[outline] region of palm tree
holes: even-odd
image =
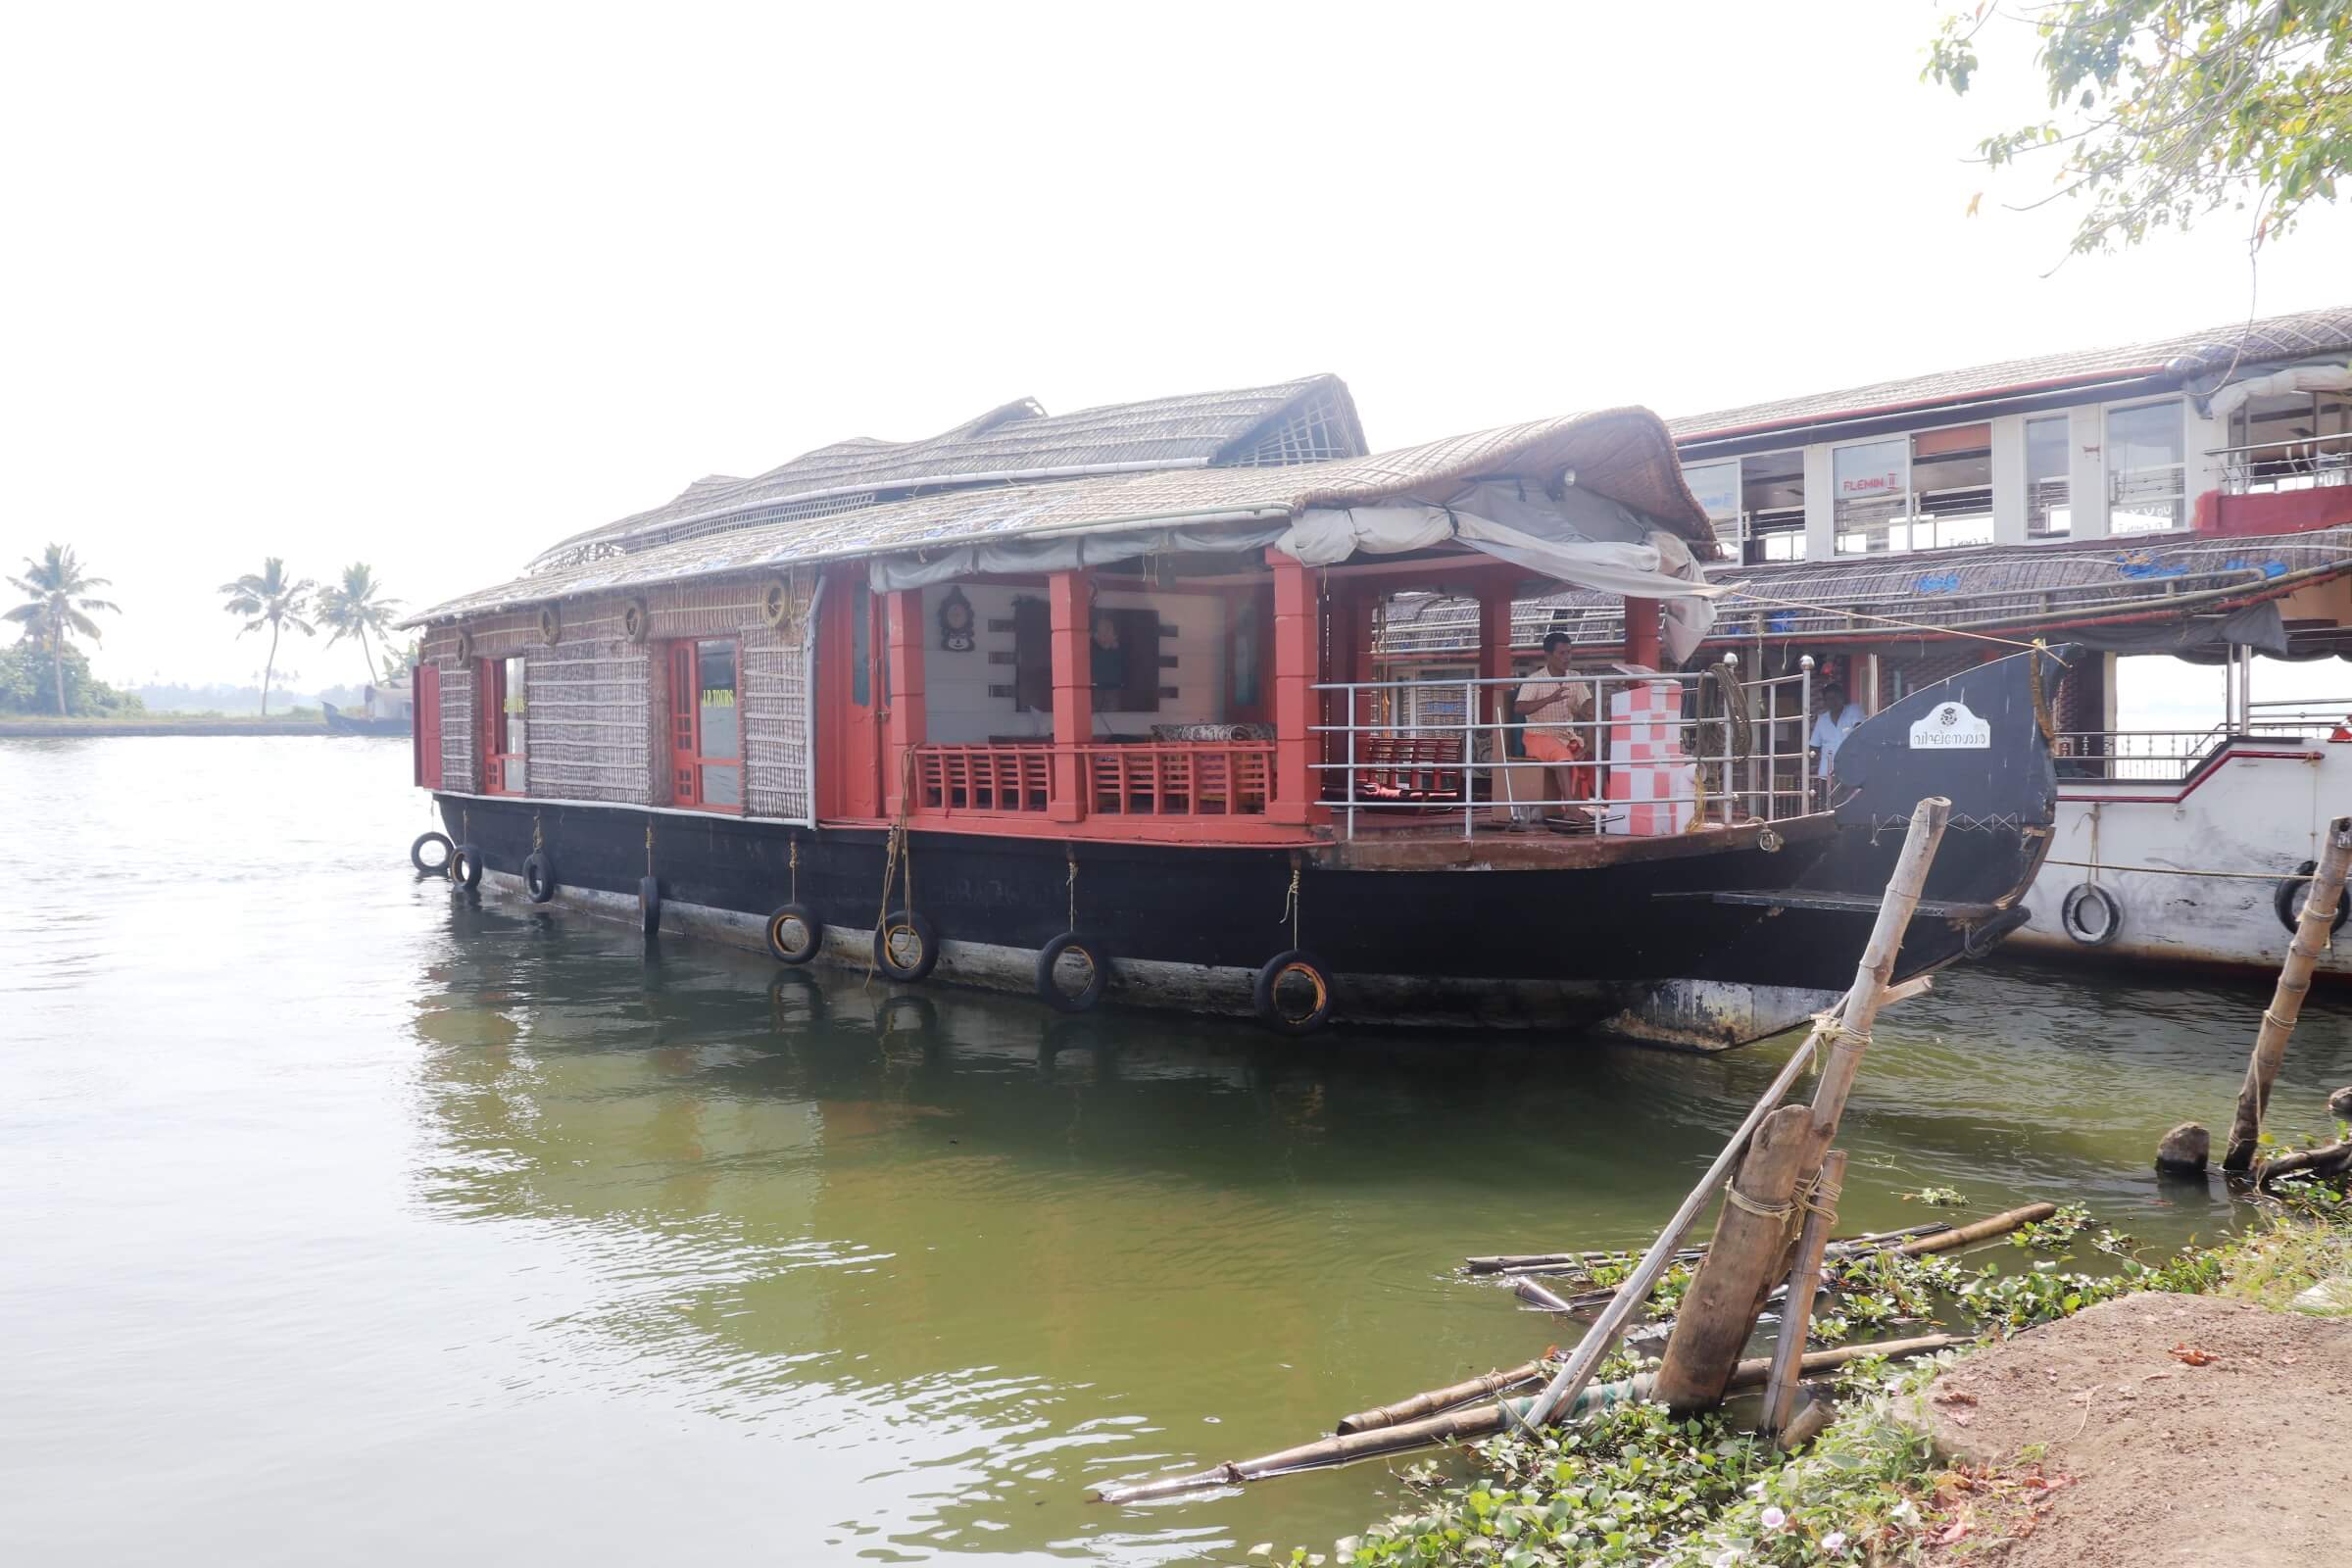
[[[305,635],[315,635],[315,628],[304,616],[316,583],[309,579],[289,580],[280,558],[267,558],[263,573],[248,573],[220,587],[220,592],[229,598],[224,611],[247,618],[239,636],[268,625],[270,631],[270,644],[266,665],[262,696],[262,716],[267,718],[269,697],[279,637],[283,628],[289,626]]]
[[[6,611],[4,618],[26,626],[26,636],[45,646],[51,655],[58,713],[63,717],[68,712],[63,657],[68,638],[77,634],[99,641],[101,630],[85,612],[101,610],[120,613],[118,605],[88,596],[89,590],[112,585],[105,579],[85,575],[73,548],[51,543],[40,560],[25,558],[26,576],[7,579],[14,588],[27,595],[27,602]]]
[[[344,568],[340,584],[323,590],[318,596],[318,609],[319,622],[329,629],[328,647],[348,637],[356,637],[371,680],[377,667],[368,646],[370,633],[389,642],[390,621],[401,601],[378,597],[382,586],[373,579],[370,566],[357,562]]]

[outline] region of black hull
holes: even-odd
[[[1077,857],[1076,925],[1117,960],[1116,998],[1210,1011],[1245,1010],[1248,977],[1282,950],[1302,947],[1340,977],[1340,1015],[1355,1022],[1516,1024],[1594,1028],[1702,1050],[1737,1044],[1785,1028],[1849,985],[1914,804],[1930,792],[1952,798],[1953,820],[1900,956],[1897,978],[1928,972],[1998,938],[2044,847],[2055,786],[2020,662],[1988,665],[1895,706],[1847,738],[1834,812],[1779,825],[1776,849],[1752,831],[1659,842],[1639,858],[1586,864],[1500,863],[1503,852],[1426,868],[1364,864],[1355,845],[1293,849],[1150,845],[919,831],[911,837],[913,901],[943,941],[942,978],[1026,986],[1037,950],[1071,925],[1070,855]],[[537,831],[564,889],[634,901],[654,827],[653,867],[667,906],[704,914],[711,932],[757,942],[756,920],[795,897],[830,928],[833,955],[861,960],[880,911],[886,834],[879,829],[796,827],[741,817],[469,796],[440,797],[449,833],[474,844],[491,873],[517,874]],[[1913,752],[1903,744],[1911,722],[1956,694],[1993,726],[1995,747],[1966,754]],[[1298,940],[1285,913],[1294,870],[1299,877]]]

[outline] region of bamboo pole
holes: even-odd
[[[2223,1165],[2226,1171],[2243,1172],[2252,1167],[2271,1092],[2308,989],[2313,968],[2329,944],[2332,922],[2343,892],[2348,862],[2352,864],[2352,817],[2340,816],[2332,820],[2269,1007],[2265,1011],[2238,1101]]]
[[[1573,1310],[1572,1304],[1533,1278],[1520,1276],[1514,1283],[1514,1294],[1522,1300],[1534,1306],[1552,1312],[1567,1313]]]
[[[1838,1128],[1911,917],[1915,911],[1949,814],[1949,801],[1932,796],[1918,803],[1839,1017],[1826,1033],[1831,1046],[1809,1108],[1786,1125],[1786,1143],[1766,1157],[1761,1135],[1734,1193],[1743,1203],[1728,1198],[1713,1246],[1687,1295],[1659,1373],[1659,1399],[1680,1413],[1719,1403],[1726,1381],[1774,1279],[1786,1272],[1795,1228],[1780,1215],[1802,1185],[1813,1183]]]
[[[1130,1486],[1107,1485],[1096,1489],[1094,1501],[1132,1503],[1254,1481],[1299,1470],[1318,1468],[1457,1441],[1490,1437],[1515,1424],[1528,1424],[1534,1397],[1507,1400],[1510,1410],[1492,1402],[1382,1428],[1363,1428],[1250,1459],[1223,1463],[1198,1471]],[[1802,1362],[1807,1373],[1830,1371],[1866,1357],[1899,1358],[1936,1352],[1968,1342],[1962,1336],[1933,1335],[1897,1341],[1840,1347],[1807,1354]],[[1573,1413],[1636,1402],[1649,1396],[1651,1378],[1645,1374],[1626,1381],[1583,1389]],[[1733,1388],[1760,1387],[1770,1375],[1770,1360],[1760,1357],[1740,1362],[1730,1383]]]
[[[1492,1254],[1464,1258],[1464,1271],[1473,1275],[1531,1273],[1572,1275],[1597,1264],[1630,1265],[1640,1255],[1630,1251],[1588,1250],[1518,1254]],[[1831,1254],[1852,1250],[1871,1250],[1950,1228],[1940,1221],[1899,1229],[1833,1240],[1829,1244]],[[1680,1249],[1674,1259],[1679,1262],[1693,1262],[1704,1256],[1705,1247]]]
[[[2048,1219],[2056,1213],[2057,1205],[2044,1201],[2020,1207],[1960,1227],[1905,1243],[1893,1250],[1904,1256],[1918,1256],[1957,1249],[2015,1230],[2026,1224]]]
[[[1774,1437],[1786,1430],[1791,1417],[1801,1373],[1799,1365],[1809,1331],[1812,1307],[1820,1283],[1827,1238],[1846,1168],[1846,1152],[1835,1149],[1824,1158],[1811,1204],[1807,1208],[1790,1276],[1758,1431]]]

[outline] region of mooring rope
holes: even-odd
[[[2094,870],[2111,873],[2126,873],[2212,879],[2246,880],[2273,882],[2283,880],[2312,880],[2309,874],[2291,871],[2236,872],[2176,868],[2117,865],[2110,863],[2049,858],[2043,864]]]
[[[798,904],[797,881],[800,842],[796,836],[790,841],[789,863],[789,902]]]
[[[911,919],[914,906],[911,883],[911,860],[908,825],[913,794],[913,748],[909,747],[901,753],[901,795],[899,810],[886,843],[884,877],[874,930],[877,938],[870,956],[864,982],[870,986],[883,949],[888,943],[887,922],[891,889],[896,880],[904,887],[905,906]]]
[[[1293,950],[1299,949],[1302,912],[1301,882],[1301,868],[1295,864],[1286,894],[1284,911],[1277,921],[1278,925],[1287,922],[1292,925]]]

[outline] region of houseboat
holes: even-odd
[[[663,506],[560,541],[518,577],[420,613],[415,765],[447,832],[417,842],[416,864],[541,902],[570,901],[670,929],[765,946],[780,963],[843,960],[907,983],[930,977],[1030,992],[1065,1010],[1104,1000],[1248,1015],[1294,1034],[1327,1021],[1542,1026],[1715,1050],[1776,1033],[1831,1002],[1848,981],[1915,803],[1946,796],[1955,822],[1900,956],[1903,977],[1986,950],[2016,925],[2054,814],[2055,777],[2034,696],[2070,654],[2026,649],[1907,696],[1844,738],[1829,780],[1808,761],[1813,672],[1683,666],[1707,633],[1719,589],[1700,570],[1716,540],[1659,418],[1632,407],[1522,424],[1371,455],[1346,385],[1326,377],[1051,416],[1023,400],[922,442],[842,441],[753,478],[706,477]],[[1607,661],[1530,673],[1511,645],[1512,605],[1562,584],[1612,598],[1626,631]],[[1467,669],[1394,679],[1375,664],[1396,607],[1435,591],[1471,605],[1480,634]]]
[[[2276,971],[2329,819],[2352,809],[2352,679],[2327,680],[2352,654],[2352,307],[2261,319],[2181,337],[1956,370],[1672,420],[1686,473],[1722,545],[1707,577],[1725,591],[1698,663],[1734,658],[1749,672],[1788,672],[1807,658],[1874,713],[1962,670],[2040,641],[2083,648],[2045,694],[2057,757],[2058,802],[2052,845],[2013,946],[2054,956]],[[1382,671],[1426,683],[1473,667],[1481,640],[1476,605],[1435,593],[1396,607],[1383,629]],[[1622,608],[1611,596],[1569,589],[1521,601],[1511,641],[1525,653],[1555,631],[1569,637],[1580,661],[1619,658],[1626,643]],[[2188,728],[2124,724],[2125,661],[2138,688],[2206,694],[2205,716]],[[2322,957],[2322,974],[2352,976],[2352,943]]]

